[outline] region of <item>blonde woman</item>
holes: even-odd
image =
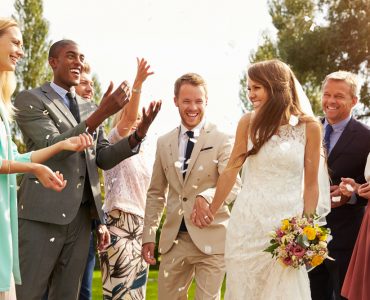
[[[104,296],[114,299],[144,299],[147,275],[147,265],[141,256],[142,231],[147,189],[150,181],[150,171],[144,159],[142,150],[139,154],[123,161],[115,167],[104,172],[106,197],[103,209],[106,215],[108,228],[111,236],[111,243],[105,252],[100,252]],[[150,67],[144,59],[137,59],[138,69],[132,92],[132,96],[129,103],[115,116],[112,129],[108,138],[113,143],[130,134],[134,133],[141,116],[138,112],[142,83],[154,72],[149,72]]]
[[[17,24],[14,20],[4,18],[0,18],[0,234],[1,238],[0,251],[0,300],[11,299],[16,299],[14,286],[14,282],[17,284],[21,284],[18,253],[18,235],[16,186],[16,173],[32,173],[38,178],[38,182],[46,187],[60,192],[66,185],[66,181],[58,171],[54,172],[40,163],[48,159],[63,150],[76,151],[80,151],[92,145],[92,140],[91,136],[85,134],[62,141],[47,148],[23,154],[19,154],[11,138],[10,123],[14,114],[11,103],[11,97],[15,88],[15,78],[14,73],[17,62],[21,59],[24,53],[22,49],[23,45],[21,32]]]

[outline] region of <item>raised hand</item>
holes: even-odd
[[[93,144],[93,139],[91,135],[87,133],[83,133],[78,136],[72,137],[69,138],[62,142],[63,144],[63,149],[66,150],[79,152],[84,150],[87,148],[91,147]]]
[[[137,73],[134,84],[134,88],[136,88],[136,84],[140,84],[140,86],[146,80],[148,76],[155,74],[154,73],[154,72],[149,72],[150,66],[146,60],[142,58],[141,59],[137,58]]]
[[[62,191],[65,187],[67,182],[68,181],[64,180],[63,175],[59,171],[53,172],[51,169],[44,165],[40,164],[36,164],[35,168],[33,172],[34,174],[38,179],[41,184],[46,188],[52,189],[58,192]]]
[[[212,212],[210,211],[208,202],[202,197],[201,196],[197,196],[194,204],[193,211],[191,215],[191,219],[194,225],[200,228],[203,228],[208,226],[213,222],[214,218]]]
[[[151,242],[150,242],[142,245],[142,256],[147,263],[151,265],[155,265],[156,263],[156,258],[155,260],[154,255],[155,243]]]
[[[152,101],[149,106],[147,110],[146,111],[144,107],[142,110],[142,118],[140,122],[137,126],[137,134],[140,138],[144,138],[145,137],[150,126],[156,117],[161,108],[162,102],[161,100],[157,101]]]
[[[113,88],[113,83],[111,82],[106,92],[105,93],[101,102],[97,109],[85,122],[89,133],[93,133],[98,126],[106,119],[120,110],[128,103],[131,95],[130,92],[130,87],[127,81],[123,81],[119,86],[114,92],[112,92]]]

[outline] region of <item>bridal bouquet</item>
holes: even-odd
[[[298,268],[301,266],[305,266],[308,268],[312,268],[321,264],[325,258],[328,258],[327,239],[331,230],[313,223],[314,219],[305,217],[291,217],[293,218],[281,220],[281,226],[271,233],[270,246],[263,251],[270,253],[285,266],[290,266],[294,268]]]

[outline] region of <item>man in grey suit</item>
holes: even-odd
[[[112,82],[98,108],[90,103],[72,95],[74,88],[79,82],[84,60],[84,56],[76,43],[70,40],[62,40],[52,45],[49,52],[49,63],[53,71],[53,81],[31,90],[21,92],[16,98],[15,103],[17,110],[16,120],[22,132],[28,151],[40,149],[64,139],[87,131],[96,136],[95,146],[82,153],[63,152],[48,160],[45,164],[63,173],[68,182],[67,186],[62,193],[51,192],[45,189],[32,176],[24,175],[19,192],[19,233],[22,285],[17,287],[17,299],[22,300],[40,300],[49,286],[48,300],[61,299],[78,299],[80,284],[88,253],[91,218],[96,218],[103,224],[98,167],[105,169],[111,168],[123,160],[137,153],[140,144],[160,108],[160,103],[152,102],[147,111],[143,115],[143,119],[133,134],[113,145],[105,139],[102,129],[99,125],[108,117],[120,110],[128,101],[130,94],[128,85],[124,82],[113,92]],[[98,228],[100,233],[99,244],[101,249],[109,243],[109,234],[104,224]]]

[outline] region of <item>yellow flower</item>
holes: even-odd
[[[289,221],[288,219],[284,219],[283,221],[282,219],[282,225],[280,229],[283,231],[287,230],[289,227]]]
[[[314,267],[319,265],[323,262],[324,258],[322,256],[316,255],[312,258],[311,265]]]
[[[309,241],[310,240],[314,240],[316,237],[316,230],[313,228],[308,226],[304,228],[303,231],[307,237]]]
[[[324,234],[320,236],[319,239],[321,241],[326,241],[327,239],[327,234]]]

